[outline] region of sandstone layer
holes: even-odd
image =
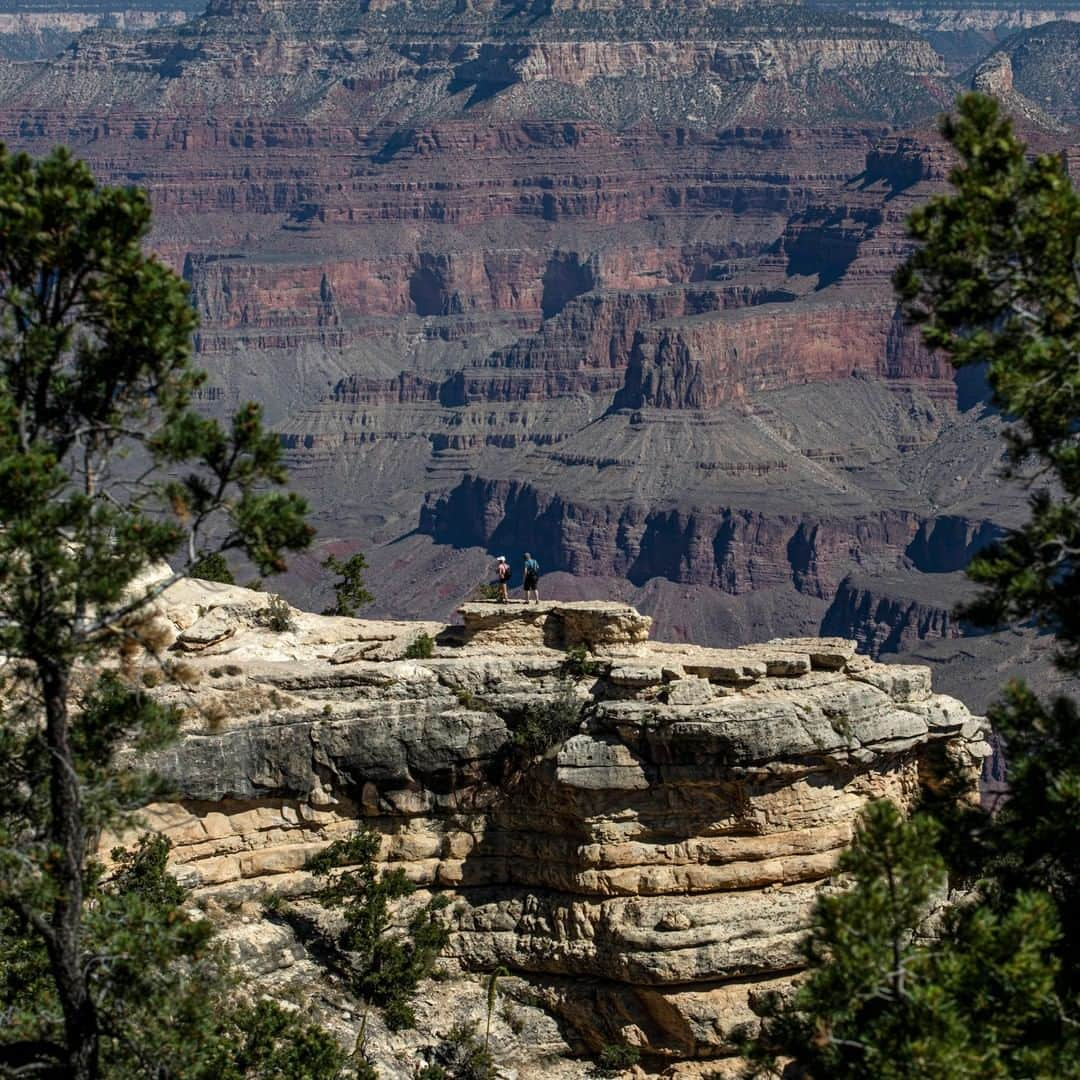
[[[319,605],[327,587],[320,559],[362,548],[374,570],[379,614],[445,619],[485,574],[487,554],[534,552],[546,573],[545,596],[620,598],[642,606],[670,636],[692,624],[697,640],[711,644],[818,631],[848,575],[886,585],[913,572],[950,607],[957,564],[1026,513],[1023,495],[1000,484],[1000,424],[977,380],[959,379],[898,315],[889,275],[908,249],[906,214],[944,186],[949,164],[932,122],[960,88],[932,48],[910,30],[798,4],[403,2],[216,0],[185,26],[137,33],[91,30],[50,61],[0,64],[0,139],[38,154],[63,141],[88,158],[103,179],[146,186],[155,207],[154,247],[186,276],[202,320],[195,353],[209,373],[201,404],[218,414],[253,396],[282,434],[292,475],[315,505],[321,549],[295,566],[288,594]],[[924,551],[929,536],[971,537],[954,551]],[[1071,134],[1040,134],[1046,147],[1070,147]]]
[[[424,988],[422,998],[443,1008],[423,1034],[395,1040],[378,1029],[387,1077],[412,1075],[392,1053],[410,1054],[445,1029],[471,976],[505,966],[525,999],[564,1025],[563,1055],[619,1041],[639,1045],[652,1072],[720,1062],[732,1054],[735,1029],[751,1020],[749,996],[787,981],[800,964],[797,947],[817,891],[827,885],[861,806],[882,796],[909,806],[950,756],[976,768],[987,751],[984,725],[957,700],[933,693],[926,668],[879,665],[843,639],[789,639],[726,650],[650,641],[650,620],[625,604],[467,604],[457,626],[386,623],[295,614],[295,629],[275,634],[260,623],[266,596],[216,584],[188,583],[171,588],[160,604],[183,664],[156,694],[190,711],[182,741],[152,761],[178,796],[148,809],[147,820],[173,840],[173,869],[207,910],[218,912],[259,986],[298,982],[308,996],[329,1002],[333,983],[287,926],[251,902],[277,892],[300,904],[312,885],[303,867],[308,856],[363,821],[383,834],[382,858],[424,888],[451,897],[452,941],[445,961],[454,986]],[[573,718],[561,738],[536,757],[524,754],[512,738],[523,717],[554,709]],[[507,1032],[506,1050],[524,1078],[554,1066]],[[421,630],[437,642],[430,659],[403,658]],[[565,649],[581,645],[590,653],[586,664]]]
[[[37,59],[53,56],[60,52],[85,30],[100,27],[133,33],[181,23],[205,8],[201,0],[145,0],[130,2],[123,0],[40,0],[0,0],[0,58],[21,59]]]
[[[953,70],[960,71],[982,60],[992,49],[1020,31],[1060,21],[1080,22],[1080,6],[1073,0],[1059,0],[1043,5],[1025,6],[990,3],[960,3],[943,0],[933,3],[896,3],[891,0],[848,0],[844,3],[821,0],[822,6],[835,7],[867,17],[883,19],[917,32],[932,44]]]

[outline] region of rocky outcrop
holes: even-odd
[[[868,18],[885,20],[918,33],[932,44],[952,70],[961,71],[982,60],[989,50],[1020,31],[1062,21],[1080,22],[1080,11],[1071,0],[1061,0],[1046,6],[1014,6],[992,3],[968,3],[900,4],[884,0],[846,0],[843,4],[822,0],[825,4]]]
[[[104,27],[123,32],[134,33],[182,23],[205,9],[202,0],[145,0],[126,3],[122,0],[89,0],[85,3],[49,0],[0,0],[0,58],[24,60],[51,57],[63,50],[81,33],[91,28]]]
[[[944,393],[951,393],[951,370],[943,357],[928,355],[917,331],[905,324],[892,305],[808,306],[790,304],[761,306],[717,319],[706,315],[670,324],[658,323],[637,337],[624,392],[615,400],[626,408],[646,407],[708,409],[803,382],[836,381],[861,370],[878,377],[945,382]]]
[[[1001,48],[976,68],[972,82],[976,89],[985,89],[999,97],[1009,110],[1051,130],[1080,122],[1080,90],[1070,75],[1080,55],[1080,13],[1065,11],[1060,20],[1019,32],[1002,43]]]
[[[460,983],[503,964],[542,1007],[560,1018],[572,1046],[594,1049],[611,1040],[637,1044],[654,1071],[685,1061],[719,1062],[733,1052],[733,1031],[750,1018],[747,995],[786,981],[801,963],[797,947],[818,889],[827,882],[861,805],[882,796],[908,806],[948,754],[975,769],[987,751],[984,725],[958,701],[932,693],[926,669],[875,664],[842,639],[792,639],[722,650],[649,641],[649,620],[618,604],[466,604],[461,626],[426,628],[437,645],[429,659],[406,659],[411,630],[402,626],[294,613],[294,629],[274,634],[260,622],[265,596],[230,587],[187,583],[166,592],[160,609],[184,664],[157,694],[189,711],[181,742],[151,761],[178,796],[147,810],[147,820],[173,840],[173,869],[207,911],[245,911],[227,930],[258,982],[280,978],[285,969],[326,1002],[332,983],[285,927],[249,902],[275,892],[301,899],[311,887],[303,863],[324,844],[365,822],[383,834],[382,860],[452,901],[448,974]],[[514,740],[526,720],[548,726],[550,745],[533,757]],[[443,1031],[458,999],[438,983],[421,996],[442,1006]],[[540,1075],[536,1045],[513,1050],[520,1076]],[[409,1063],[386,1061],[387,1076],[408,1076]],[[396,1045],[375,1026],[372,1046]]]
[[[906,577],[868,581],[849,576],[841,582],[820,627],[823,634],[838,634],[856,640],[861,651],[873,657],[908,650],[915,642],[936,639],[952,639],[978,632],[957,613],[955,600],[948,598],[969,595],[972,591],[965,580],[947,582],[935,590],[932,580],[924,583],[913,574]]]
[[[1067,131],[1067,127],[1057,122],[1034,101],[1019,91],[1015,85],[1012,60],[1006,51],[996,51],[976,66],[972,78],[972,89],[995,97],[1010,114],[1022,118],[1032,125],[1048,130],[1062,132]],[[1076,29],[1070,26],[1070,37]]]

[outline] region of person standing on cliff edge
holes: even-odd
[[[496,581],[500,589],[499,602],[508,602],[509,598],[508,592],[508,588],[512,575],[512,570],[505,556],[500,555],[497,560],[496,575]]]
[[[523,585],[524,597],[526,604],[531,600],[539,604],[538,583],[540,569],[539,564],[527,551],[524,557],[524,574]]]

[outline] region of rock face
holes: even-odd
[[[1074,69],[1080,52],[1080,13],[1072,12],[1072,19],[1045,24],[1016,34],[1003,42],[1001,48],[976,69],[975,84],[988,83],[988,88],[996,90],[995,84],[1001,84],[1002,98],[1016,114],[1049,114],[1062,123],[1074,125],[1080,122],[1080,91],[1074,79],[1066,77],[1065,73]]]
[[[820,0],[825,7],[835,7],[870,18],[882,19],[918,32],[930,42],[954,70],[961,71],[983,59],[988,51],[1019,31],[1061,21],[1080,22],[1080,6],[1073,0],[1059,0],[1047,6],[1011,6],[1002,4],[969,2],[951,4],[943,0],[932,5],[895,3],[891,0],[847,0],[843,4]]]
[[[599,2],[217,0],[187,25],[135,34],[92,29],[50,61],[0,64],[0,140],[36,153],[69,143],[107,180],[145,185],[155,206],[153,246],[187,278],[203,322],[194,347],[209,376],[200,401],[212,413],[256,397],[282,436],[291,473],[316,508],[323,549],[296,564],[288,594],[321,607],[324,555],[363,548],[374,571],[380,614],[445,619],[483,576],[484,549],[534,550],[545,569],[545,597],[605,596],[638,605],[668,634],[687,625],[687,588],[697,589],[694,635],[710,645],[817,631],[845,576],[873,579],[924,567],[911,552],[946,519],[962,531],[1007,526],[1025,512],[1024,497],[1000,484],[1000,420],[898,314],[889,275],[908,249],[906,214],[943,187],[950,163],[931,127],[959,88],[928,43],[906,29],[800,4]]]
[[[174,841],[173,868],[204,905],[236,908],[268,891],[300,898],[310,887],[304,860],[363,820],[383,834],[382,858],[426,889],[450,896],[453,934],[447,962],[460,980],[503,964],[566,1028],[571,1045],[596,1050],[606,1041],[639,1044],[656,1071],[686,1061],[717,1062],[733,1054],[732,1030],[749,1019],[748,995],[790,978],[810,907],[868,798],[891,797],[908,806],[949,754],[976,768],[988,750],[983,723],[956,700],[932,693],[926,668],[877,665],[843,639],[790,639],[724,650],[648,641],[649,620],[622,604],[467,604],[460,627],[427,627],[437,644],[430,659],[404,659],[410,632],[397,625],[295,614],[296,629],[278,635],[259,625],[264,595],[190,582],[167,592],[161,607],[184,658],[183,683],[154,691],[192,711],[183,740],[151,762],[177,793],[177,801],[151,807],[146,817]],[[256,927],[248,916],[230,932],[259,979],[302,958],[305,950],[276,921]],[[561,736],[534,758],[515,745],[514,733],[527,718],[558,721]],[[522,1077],[543,1073],[536,1046],[510,1049]],[[382,657],[341,660],[342,649],[380,642]],[[453,993],[436,985],[422,995],[448,1012]],[[563,650],[573,644],[588,645],[589,657]],[[389,1062],[387,1076],[412,1075]]]
[[[68,0],[0,0],[0,58],[31,59],[50,57],[63,50],[82,32],[90,28],[105,27],[130,33],[181,23],[206,8],[202,0],[145,0],[128,4],[121,0],[85,0],[81,3]]]
[[[955,639],[977,631],[966,625],[949,604],[942,604],[941,591],[935,596],[915,574],[867,583],[851,576],[842,581],[822,622],[823,632],[840,634],[858,641],[860,651],[874,657],[905,651],[917,642],[938,639]],[[973,591],[965,581],[950,582],[945,595],[969,594]]]

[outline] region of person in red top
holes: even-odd
[[[499,602],[506,602],[509,600],[508,589],[512,574],[511,568],[505,557],[500,555],[498,558],[496,570],[496,579],[500,589]]]

